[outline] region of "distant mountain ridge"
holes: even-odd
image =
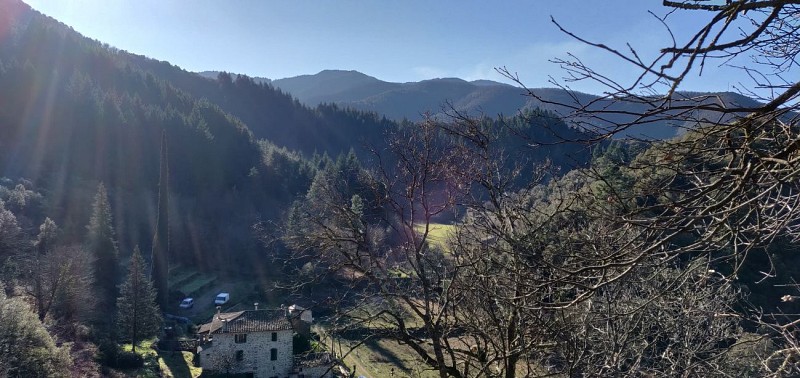
[[[456,78],[440,78],[404,83],[387,82],[357,71],[325,70],[313,75],[306,75],[274,80],[259,78],[254,80],[267,83],[297,98],[300,102],[312,107],[322,103],[336,104],[341,107],[376,113],[395,120],[420,120],[424,114],[441,115],[451,108],[472,115],[483,115],[491,117],[516,115],[521,110],[539,108],[564,116],[570,113],[568,107],[551,104],[556,103],[569,104],[576,99],[582,103],[596,102],[595,108],[611,108],[629,113],[644,112],[644,107],[635,104],[613,103],[606,101],[597,101],[598,96],[577,92],[570,92],[557,88],[535,88],[529,90],[545,102],[528,95],[526,90],[518,87],[488,80],[468,81]],[[676,136],[684,130],[685,125],[659,121],[651,124],[632,127],[617,135],[619,137],[638,137],[664,139]],[[745,96],[731,92],[707,93],[728,105],[755,106],[757,102]],[[630,121],[631,116],[620,115],[608,117],[609,122],[623,122]],[[718,115],[697,113],[698,118],[716,119]],[[202,72],[203,76],[215,78],[218,72]],[[593,125],[600,128],[607,125]]]

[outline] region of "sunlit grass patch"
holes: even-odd
[[[144,358],[155,356],[157,353],[155,349],[155,339],[150,339],[142,341],[136,345],[136,353]],[[124,343],[126,344],[121,344],[120,349],[125,352],[132,352],[133,348],[131,343]]]
[[[143,366],[135,369],[126,369],[122,370],[127,376],[136,377],[160,377],[160,364],[158,360],[158,354],[155,348],[155,339],[149,339],[140,342],[136,346],[136,354],[140,356],[143,360]],[[130,353],[133,351],[132,344],[128,343],[120,345],[120,350],[124,353]]]
[[[184,378],[198,378],[202,373],[202,368],[193,366],[193,354],[187,351],[177,352],[166,351],[164,352],[160,352],[159,359],[159,365],[165,377]]]
[[[387,378],[408,376],[426,378],[438,377],[437,373],[420,362],[418,358],[410,348],[395,341],[381,338],[375,338],[358,347],[357,351],[353,351],[343,360],[347,367],[352,370],[355,365],[355,376],[363,375],[373,378]]]
[[[453,224],[432,223],[429,225],[428,236],[428,242],[430,246],[436,247],[445,252],[449,252],[449,248],[448,241],[450,236],[454,234],[456,227],[457,226]],[[417,224],[414,229],[418,233],[423,233],[425,230],[425,224]]]
[[[137,344],[136,350],[136,354],[143,358],[144,364],[141,368],[125,371],[125,374],[132,377],[154,377],[177,378],[198,378],[202,373],[202,368],[193,366],[193,355],[191,352],[169,351],[160,351],[156,349],[155,339],[149,339]],[[124,352],[132,352],[132,344],[121,344],[121,350]]]

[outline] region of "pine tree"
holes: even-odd
[[[168,186],[168,171],[167,150],[166,133],[162,132],[162,140],[160,162],[160,172],[158,202],[158,215],[152,249],[151,262],[152,260],[152,272],[151,276],[154,282],[157,293],[157,302],[162,311],[166,311],[168,307],[168,298],[169,246],[169,232],[168,225],[169,221],[168,212],[169,203]]]
[[[11,211],[6,209],[4,201],[0,198],[0,261],[4,260],[18,250],[23,243],[22,232],[16,217]]]
[[[120,288],[120,296],[117,300],[117,322],[120,335],[125,339],[130,339],[133,346],[133,352],[135,352],[136,344],[145,338],[154,336],[158,333],[162,319],[156,301],[156,293],[152,283],[145,274],[145,264],[137,245],[134,249],[129,267],[129,272],[127,278]]]
[[[98,303],[100,311],[112,309],[118,295],[119,261],[117,246],[108,196],[104,185],[100,182],[92,209],[92,213],[88,227],[88,247],[93,259],[93,274],[98,295]]]
[[[36,252],[41,256],[47,255],[53,247],[59,231],[55,222],[48,217],[47,216],[39,228],[39,233],[35,242]]]
[[[44,320],[54,300],[58,289],[58,285],[62,279],[60,267],[54,267],[50,260],[50,252],[54,246],[58,231],[57,225],[48,216],[39,228],[40,231],[34,244],[35,250],[29,261],[31,265],[32,296],[34,297],[39,320]]]

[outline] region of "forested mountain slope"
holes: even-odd
[[[172,245],[176,260],[185,259],[187,263],[218,264],[217,256],[243,256],[256,250],[248,228],[259,217],[274,217],[296,193],[305,191],[313,175],[303,159],[268,142],[259,142],[243,122],[206,98],[189,93],[190,86],[217,88],[217,84],[161,62],[150,61],[109,47],[83,37],[56,21],[44,16],[15,0],[2,0],[0,6],[0,176],[25,177],[46,193],[47,203],[43,212],[57,221],[67,236],[77,240],[84,236],[92,196],[99,182],[104,182],[109,189],[121,250],[126,255],[136,243],[148,251],[153,230],[158,172],[159,141],[162,131],[166,133],[169,146]],[[167,73],[173,76],[175,82],[165,80]]]

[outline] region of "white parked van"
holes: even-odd
[[[222,305],[228,302],[230,298],[230,294],[226,292],[222,292],[217,295],[214,301],[215,305]]]

